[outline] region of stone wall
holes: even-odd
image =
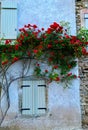
[[[79,60],[79,70],[80,80],[81,78],[80,83],[80,90],[81,104],[82,119],[82,123],[83,127],[88,127],[88,57],[84,57],[80,59]],[[87,1],[85,0],[81,0],[78,2],[76,2],[76,23],[77,27],[76,25],[77,31],[80,29],[81,25],[81,19],[80,12],[81,10],[87,8],[85,7],[83,2]]]
[[[83,7],[83,2],[81,1],[77,2],[76,3],[76,28],[78,32],[79,28],[80,30],[81,24],[80,11]]]
[[[77,32],[80,28],[81,26],[81,18],[80,14],[82,14],[79,12],[83,9],[84,9],[88,8],[84,5],[84,2],[87,0],[81,0],[77,2],[76,3],[76,26]]]
[[[81,86],[80,87],[80,91],[81,101],[81,105],[82,119],[82,123],[83,127],[88,126],[88,57],[83,57],[83,58],[79,60],[79,68],[80,80],[81,78],[80,82]]]

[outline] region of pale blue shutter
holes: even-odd
[[[40,115],[45,114],[46,110],[46,88],[45,81],[43,80],[41,80],[37,82],[37,89],[36,100],[37,98],[36,102],[37,106],[36,104],[37,114]]]
[[[16,39],[17,33],[17,3],[13,1],[2,1],[1,4],[1,37],[4,37],[6,39]]]
[[[33,80],[29,81],[25,80],[24,82],[23,80],[22,89],[22,107],[21,111],[22,109],[22,114],[25,115],[30,115],[34,116],[33,115],[35,116],[45,114],[46,110],[46,88],[45,81],[43,80],[37,80],[37,81],[35,80],[31,81]]]
[[[33,113],[33,103],[32,105],[33,101],[33,97],[32,88],[31,81],[23,81],[22,90],[22,109],[21,110],[23,115],[32,115]]]

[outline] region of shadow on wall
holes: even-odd
[[[0,84],[0,98],[1,96],[1,89],[2,87],[0,82]]]
[[[12,128],[6,127],[0,127],[0,130],[21,130],[16,126],[14,127],[10,127]]]

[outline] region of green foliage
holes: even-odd
[[[80,57],[83,55],[87,55],[88,53],[85,47],[87,46],[88,42],[86,42],[87,38],[87,30],[85,34],[86,38],[82,38],[83,33],[82,32],[84,31],[79,31],[81,32],[77,35],[79,36],[73,36],[68,34],[69,27],[69,23],[61,22],[62,25],[59,24],[55,22],[52,24],[45,31],[44,28],[38,29],[39,28],[35,25],[31,25],[29,24],[24,26],[23,28],[19,29],[19,34],[13,45],[11,40],[6,40],[4,45],[2,44],[0,44],[0,65],[4,67],[10,63],[11,64],[19,60],[20,59],[25,58],[34,59],[38,61],[36,62],[45,61],[46,61],[49,66],[51,67],[51,71],[48,70],[42,71],[41,65],[38,63],[35,65],[34,72],[35,75],[40,76],[46,77],[51,81],[58,81],[56,82],[62,81],[62,82],[67,80],[68,81],[73,79],[77,77],[76,76],[70,72],[76,65],[76,61],[75,59]]]
[[[88,42],[88,29],[82,27],[78,32],[77,36],[82,40],[85,40],[85,42]]]

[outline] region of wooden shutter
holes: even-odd
[[[37,82],[37,95],[36,93],[37,97],[36,99],[38,100],[36,101],[37,107],[37,113],[38,115],[45,114],[46,110],[46,86],[44,80],[41,80]]]
[[[33,96],[32,91],[32,87],[30,82],[28,81],[23,81],[22,90],[22,107],[21,111],[22,109],[22,114],[27,115],[32,115],[32,110],[33,110],[32,106],[32,102],[33,98],[32,99]]]
[[[13,1],[2,1],[1,4],[1,37],[4,37],[4,39],[16,39],[17,33],[17,3]]]
[[[22,92],[22,114],[27,115],[32,115],[36,116],[38,115],[45,114],[46,110],[46,86],[44,80],[37,80],[39,81],[33,80],[35,81],[23,81],[22,90],[23,94]]]

